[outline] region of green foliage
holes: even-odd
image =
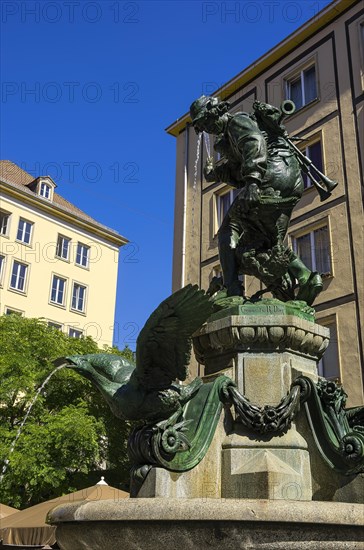
[[[108,468],[117,470],[120,483],[125,479],[127,464],[126,445],[129,426],[114,417],[102,397],[85,378],[66,368],[57,371],[37,399],[13,451],[9,456],[11,445],[30,404],[44,380],[54,369],[53,360],[66,355],[106,352],[122,355],[133,361],[133,352],[127,348],[121,351],[116,348],[100,350],[91,338],[73,339],[38,319],[29,319],[14,315],[0,316],[0,474],[5,459],[10,458],[9,466],[0,485],[0,502],[11,506],[25,507],[79,488],[81,478],[87,486],[87,476],[102,464],[107,464]]]

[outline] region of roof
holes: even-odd
[[[233,95],[243,86],[248,84],[271,66],[282,58],[286,56],[299,45],[303,43],[354,5],[359,3],[363,0],[334,0],[317,14],[265,54],[215,91],[212,95],[217,96],[221,99],[226,99]],[[186,113],[166,128],[167,133],[176,137],[183,131],[186,125],[191,123],[190,113]]]
[[[50,206],[49,201],[45,202],[33,191],[28,187],[36,178],[24,170],[16,164],[8,160],[0,160],[0,178],[1,182],[10,185],[12,188],[17,189],[26,194],[39,200],[38,204],[41,206]],[[51,206],[58,207],[53,210],[59,210],[69,214],[77,220],[81,220],[91,225],[102,229],[111,236],[120,241],[119,246],[128,242],[127,239],[122,236],[116,231],[100,223],[57,193],[54,192]],[[51,176],[42,176],[46,178]]]

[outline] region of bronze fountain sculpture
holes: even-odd
[[[255,101],[253,113],[229,113],[229,103],[204,95],[191,105],[191,120],[197,132],[205,131],[216,135],[215,148],[221,157],[215,164],[209,157],[203,171],[207,180],[228,183],[239,191],[220,227],[218,238],[223,279],[213,280],[207,292],[188,284],[163,301],[148,319],[137,340],[136,365],[120,357],[103,353],[62,358],[56,364],[65,364],[93,382],[100,391],[117,417],[138,422],[127,441],[131,467],[130,497],[139,497],[116,502],[71,503],[51,511],[48,521],[57,524],[57,541],[63,550],[111,550],[120,546],[154,550],[162,545],[208,548],[317,548],[359,548],[362,511],[358,505],[364,462],[364,407],[346,408],[346,394],[340,384],[317,376],[317,364],[329,343],[329,330],[316,324],[312,304],[323,288],[321,274],[310,270],[284,241],[293,208],[303,193],[301,170],[307,173],[324,201],[338,184],[319,172],[298,149],[281,122],[295,109],[289,100],[280,109]],[[256,276],[267,288],[248,299],[239,280],[240,273]],[[178,381],[187,381],[192,342],[197,360],[205,366],[205,376],[182,386]],[[274,298],[261,297],[268,290]]]
[[[333,469],[346,476],[364,471],[364,408],[345,409],[346,395],[343,389],[334,382],[322,379],[317,383],[303,375],[294,380],[288,393],[277,406],[255,406],[239,391],[234,381],[224,374],[204,383],[198,378],[184,387],[174,381],[187,379],[193,333],[213,315],[224,310],[232,303],[255,303],[268,291],[300,317],[313,321],[313,311],[311,306],[323,287],[320,274],[309,270],[300,259],[284,242],[292,211],[303,192],[302,169],[311,179],[324,201],[338,184],[319,172],[295,145],[282,123],[283,118],[294,111],[294,104],[287,100],[280,109],[256,100],[252,114],[243,113],[229,114],[229,103],[213,97],[202,96],[191,104],[192,124],[197,132],[205,131],[216,135],[215,149],[221,155],[217,165],[209,158],[203,171],[207,180],[228,182],[239,190],[219,230],[218,237],[223,279],[207,293],[190,284],[163,301],[148,320],[137,341],[136,366],[119,357],[105,354],[58,359],[91,380],[102,393],[115,414],[122,418],[142,421],[129,438],[129,453],[132,464],[132,495],[136,496],[141,485],[152,467],[159,466],[174,472],[184,472],[192,469],[203,459],[211,443],[223,406],[234,407],[236,420],[252,433],[270,436],[286,432],[303,402],[322,457]],[[257,276],[267,288],[247,301],[238,277],[240,273]]]

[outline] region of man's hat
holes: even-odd
[[[201,118],[205,115],[206,111],[219,104],[218,98],[209,96],[202,95],[202,96],[193,102],[190,107],[190,113],[192,120],[193,125]]]

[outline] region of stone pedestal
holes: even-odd
[[[266,405],[276,406],[289,391],[292,383],[297,377],[304,375],[317,381],[317,362],[327,347],[329,340],[329,330],[314,323],[310,313],[291,311],[290,306],[280,303],[263,303],[255,304],[236,305],[218,314],[195,335],[194,348],[198,360],[205,365],[205,379],[224,373],[232,377],[241,393],[254,404],[262,407]],[[260,436],[247,430],[240,424],[234,423],[232,433],[226,435],[222,448],[222,484],[221,496],[227,498],[249,498],[311,500],[312,496],[310,461],[305,434],[298,433],[294,421],[289,431],[282,435]]]
[[[205,368],[204,381],[210,381],[220,374],[225,374],[234,380],[240,392],[254,404],[262,407],[266,405],[277,406],[287,394],[293,381],[302,374],[317,381],[317,362],[330,342],[328,329],[315,324],[309,310],[301,310],[296,306],[270,300],[264,300],[258,304],[237,304],[214,315],[194,337],[194,348],[197,359]],[[178,474],[153,467],[139,492],[138,497],[193,498],[233,498],[287,500],[312,500],[312,489],[310,460],[306,438],[307,427],[298,431],[295,422],[285,434],[260,435],[249,430],[235,420],[233,411],[227,408],[222,416],[209,451],[200,464],[191,471]]]

